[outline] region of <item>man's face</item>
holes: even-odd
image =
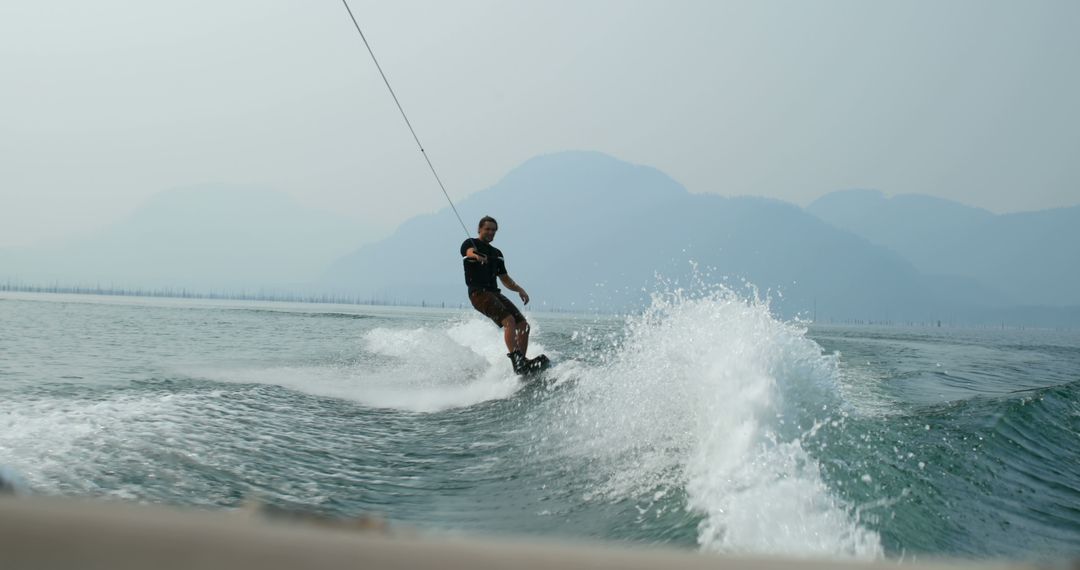
[[[479,229],[479,236],[481,240],[488,243],[492,242],[498,229],[497,224],[492,222],[485,222]]]

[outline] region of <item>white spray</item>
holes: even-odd
[[[720,288],[692,295],[682,290],[656,296],[646,313],[628,320],[627,336],[616,345],[604,364],[575,370],[576,382],[552,426],[560,451],[592,466],[596,494],[610,499],[631,498],[645,503],[647,509],[673,491],[685,491],[686,508],[701,516],[698,541],[705,550],[800,555],[879,557],[882,552],[879,535],[860,526],[851,509],[831,492],[821,478],[819,465],[801,446],[796,430],[785,429],[785,399],[806,398],[831,390],[836,376],[835,364],[799,327],[773,319],[765,302],[739,297],[728,289]]]

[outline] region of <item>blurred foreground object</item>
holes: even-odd
[[[389,535],[384,524],[314,524],[305,517],[268,516],[250,508],[224,513],[111,503],[92,503],[64,498],[0,498],[0,569],[169,569],[176,568],[273,570],[302,568],[429,569],[472,569],[519,568],[529,570],[579,568],[602,569],[772,569],[799,570],[896,568],[896,560],[870,563],[763,558],[735,558],[666,549],[616,546],[598,546],[486,539],[421,538]],[[1032,568],[1024,565],[934,562],[904,565],[916,569],[1010,568]]]

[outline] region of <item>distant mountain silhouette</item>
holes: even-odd
[[[330,262],[376,236],[372,227],[328,213],[304,208],[286,194],[262,189],[206,186],[165,191],[154,196],[129,217],[99,232],[52,246],[0,253],[0,278],[43,284],[54,282],[73,284],[150,288],[157,287],[236,291],[299,287],[321,273]]]
[[[726,275],[733,284],[744,278],[763,290],[781,291],[782,297],[774,295],[774,307],[783,314],[811,314],[815,307],[823,318],[928,319],[966,307],[1003,307],[1012,300],[967,278],[928,279],[898,253],[828,224],[789,203],[759,198],[725,198],[710,194],[691,194],[664,173],[593,152],[564,152],[530,159],[493,186],[458,204],[471,233],[482,214],[497,217],[501,228],[494,244],[506,253],[509,273],[528,289],[536,304],[570,309],[621,310],[642,306],[646,292],[654,289],[656,273],[686,284],[694,261],[702,268],[713,268],[713,280]],[[387,239],[363,247],[335,263],[326,274],[323,285],[337,292],[376,296],[384,300],[467,303],[458,248],[466,236],[448,209],[408,221]]]
[[[845,229],[864,237],[873,243],[887,247],[905,257],[924,273],[956,276],[975,280],[987,287],[1000,290],[1020,304],[1057,306],[1080,305],[1080,206],[1002,215],[941,199],[918,195],[898,195],[888,199],[880,192],[868,190],[833,192],[812,203],[806,210],[838,228]]]
[[[673,179],[653,168],[630,164],[600,153],[574,151],[536,157],[515,168],[496,184],[458,203],[471,236],[481,215],[494,215],[501,223],[495,244],[506,253],[510,274],[528,289],[536,306],[581,311],[623,311],[642,307],[662,276],[678,287],[687,286],[695,270],[708,281],[724,280],[737,289],[748,281],[770,296],[775,310],[784,315],[839,319],[1080,324],[1080,207],[1001,215],[935,198],[913,195],[888,198],[875,191],[846,191],[826,195],[804,210],[777,200],[690,193]],[[449,209],[409,219],[384,240],[373,241],[378,228],[302,207],[288,195],[259,189],[200,187],[160,193],[123,221],[97,233],[55,246],[0,252],[0,279],[43,284],[261,292],[320,292],[407,303],[467,304],[458,249],[466,235]]]

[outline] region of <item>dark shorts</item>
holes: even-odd
[[[503,325],[503,320],[508,316],[513,316],[518,323],[522,323],[527,322],[525,318],[514,304],[506,297],[500,293],[484,290],[486,291],[477,291],[469,294],[469,298],[472,304],[475,309],[491,319],[501,328]]]

